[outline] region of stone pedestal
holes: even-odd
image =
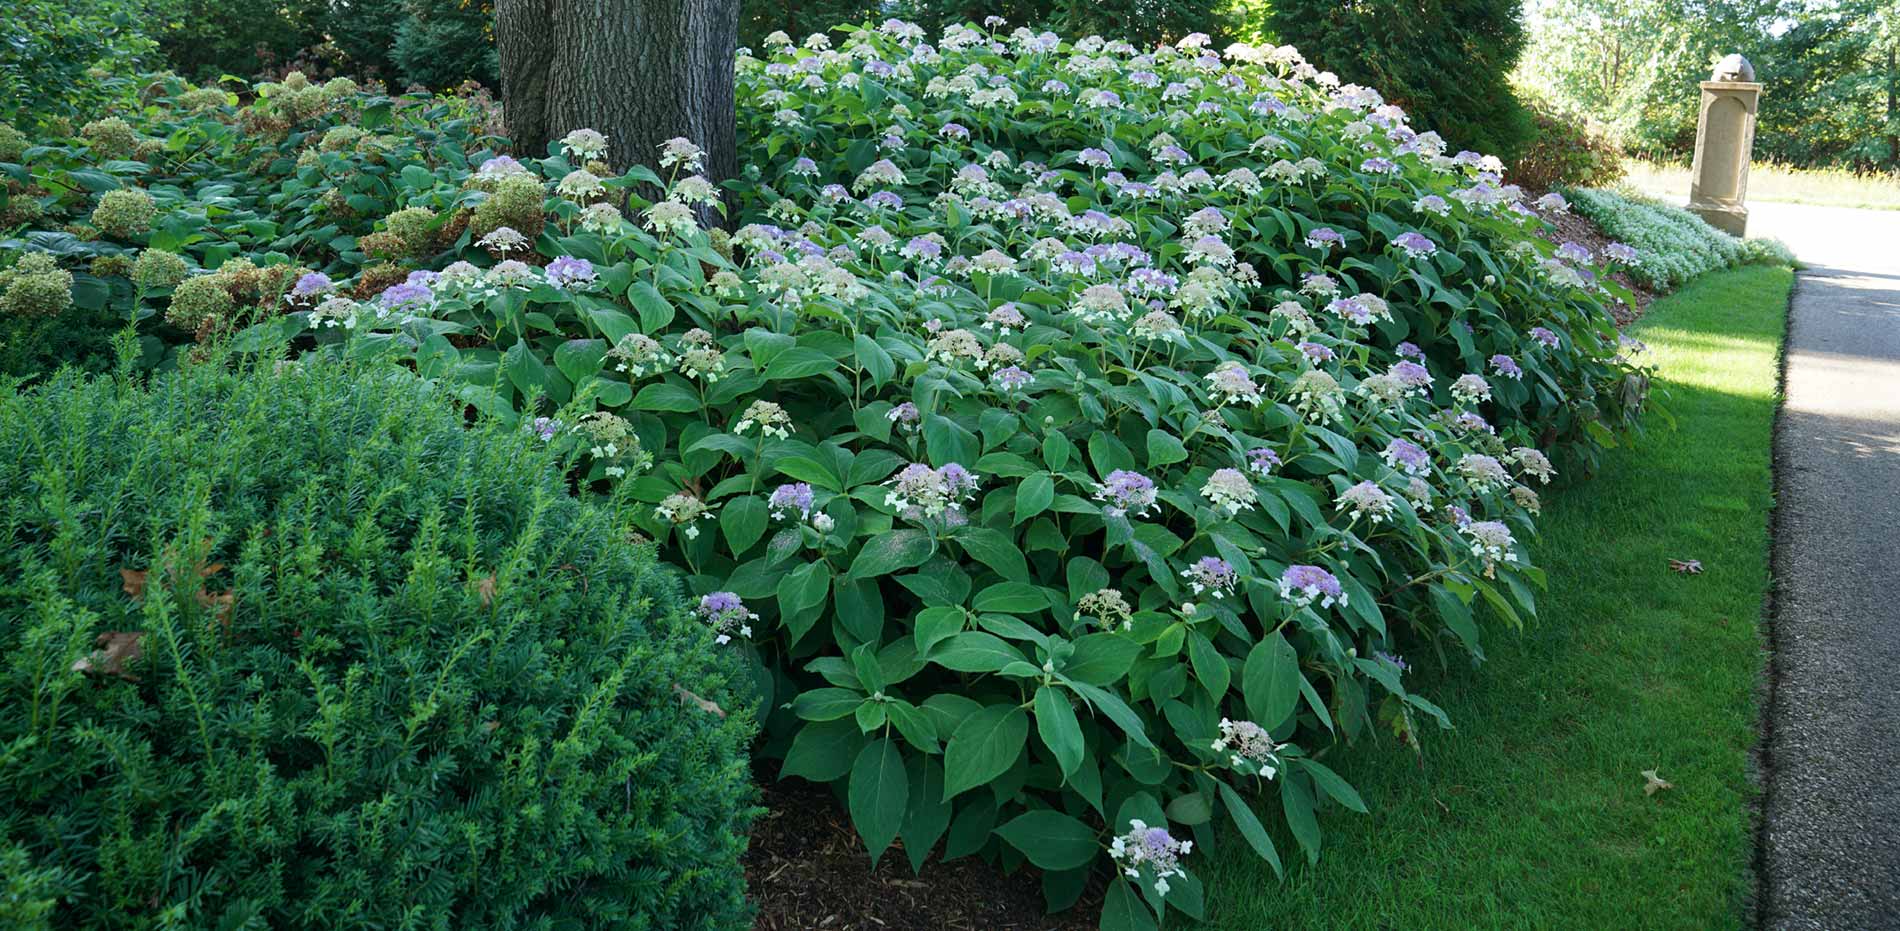
[[[1713,80],[1701,82],[1701,103],[1688,209],[1716,227],[1739,237],[1745,234],[1747,214],[1745,200],[1757,106],[1762,84],[1743,80]]]

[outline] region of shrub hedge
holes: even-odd
[[[0,670],[0,915],[20,927],[533,928],[745,928],[750,920],[737,863],[751,809],[746,758],[751,719],[706,628],[683,610],[676,580],[655,564],[650,546],[630,546],[611,506],[571,499],[552,455],[533,437],[489,423],[467,430],[459,412],[407,372],[311,359],[246,372],[199,364],[151,383],[61,375],[36,390],[0,394]],[[734,711],[723,717],[682,698],[686,692]]]
[[[1621,152],[1613,140],[1591,127],[1587,119],[1576,114],[1563,111],[1544,101],[1532,99],[1526,102],[1536,131],[1521,153],[1511,164],[1510,177],[1530,190],[1545,191],[1567,186],[1600,187],[1617,183],[1624,175]]]

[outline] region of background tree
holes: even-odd
[[[498,82],[498,68],[492,35],[493,4],[487,0],[328,0],[328,13],[324,21],[324,33],[350,63],[357,76],[382,78],[399,88],[415,85],[436,89],[448,88],[471,79],[492,87]]]
[[[1514,159],[1533,134],[1531,119],[1507,80],[1526,44],[1518,0],[1272,0],[1260,27],[1265,36],[1296,47],[1317,67],[1336,73],[1342,80],[1376,88],[1388,100],[1403,105],[1416,122],[1437,131],[1455,145]]]
[[[741,0],[500,0],[496,7],[496,30],[505,118],[510,137],[520,152],[543,154],[551,140],[575,128],[594,128],[610,137],[610,161],[617,167],[657,163],[659,145],[671,137],[685,137],[706,150],[706,175],[718,181],[736,173],[734,63]]]
[[[1532,40],[1517,79],[1563,107],[1585,113],[1607,125],[1628,151],[1648,158],[1686,160],[1693,149],[1699,81],[1706,79],[1712,62],[1733,51],[1749,56],[1765,89],[1756,135],[1756,157],[1807,167],[1843,167],[1858,170],[1900,171],[1900,15],[1892,0],[1535,0],[1526,21]]]
[[[1772,159],[1798,165],[1900,173],[1900,9],[1890,0],[1844,0],[1817,4],[1774,37],[1756,62],[1758,75],[1766,84],[1757,135],[1757,151]]]

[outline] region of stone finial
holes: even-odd
[[[1721,82],[1755,82],[1756,76],[1752,65],[1742,54],[1736,53],[1725,57],[1716,64],[1711,75],[1711,80]]]

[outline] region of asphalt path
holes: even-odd
[[[1785,396],[1775,442],[1777,500],[1769,695],[1762,758],[1765,794],[1759,869],[1758,917],[1764,929],[1900,929],[1900,212],[1760,203],[1752,205],[1749,234],[1781,238],[1805,263],[1794,288],[1785,362]]]

